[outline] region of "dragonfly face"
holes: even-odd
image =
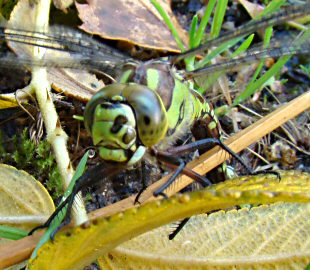
[[[88,103],[85,109],[85,125],[88,131],[91,135],[94,143],[99,149],[100,157],[105,160],[119,162],[126,162],[132,164],[140,160],[143,156],[147,147],[157,144],[166,135],[167,129],[167,118],[166,111],[160,98],[156,92],[145,86],[133,83],[127,84],[122,84],[118,83],[107,86],[98,92]]]

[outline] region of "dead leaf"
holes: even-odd
[[[67,12],[66,10],[69,6],[73,4],[74,1],[72,0],[53,0],[53,2],[56,8],[60,9],[61,10],[65,13]]]
[[[61,69],[52,68],[48,70],[48,79],[52,84],[53,89],[60,93],[62,93],[67,96],[72,97],[85,102],[89,101],[94,94],[98,91],[105,86],[103,82],[97,79],[95,75],[89,73],[89,72],[81,70]]]
[[[82,4],[76,3],[80,18],[83,22],[81,29],[91,34],[95,34],[107,39],[127,41],[143,47],[173,52],[178,52],[180,51],[174,39],[166,25],[162,20],[160,16],[148,0],[131,1],[133,0],[93,0],[86,4]],[[162,6],[163,6],[176,27],[181,38],[186,45],[187,40],[186,33],[177,22],[173,14],[167,1],[161,1]]]
[[[103,82],[99,80],[92,74],[86,71],[67,69],[48,68],[47,70],[49,82],[52,84],[54,89],[67,95],[83,101],[88,101],[93,94],[104,86]],[[35,10],[28,3],[28,1],[19,1],[12,13],[8,25],[13,28],[30,29],[31,31],[33,23],[30,19],[35,17]],[[9,45],[14,52],[19,56],[23,57],[31,57],[34,46],[12,42],[9,42]],[[52,50],[46,49],[43,58],[52,59],[67,59],[71,57],[69,53],[62,51]]]
[[[54,212],[54,204],[49,194],[42,184],[36,180],[29,174],[22,170],[18,170],[14,167],[3,164],[0,164],[0,224],[10,226],[12,226],[27,230],[31,229],[36,225],[44,223],[49,216]]]
[[[174,227],[172,224],[150,231],[123,244],[97,260],[101,269],[215,269],[219,270],[226,269],[293,269],[304,269],[310,259],[310,242],[305,240],[303,232],[308,231],[310,224],[309,218],[310,212],[310,204],[297,204],[279,203],[269,206],[263,206],[250,209],[244,208],[240,210],[222,211],[207,215],[193,216],[172,242],[167,239]]]
[[[259,15],[264,9],[264,7],[262,5],[254,3],[252,3],[246,0],[238,0],[238,1],[247,11],[249,15],[250,15],[252,19]]]

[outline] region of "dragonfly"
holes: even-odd
[[[186,164],[180,156],[196,150],[205,151],[211,143],[219,145],[245,166],[249,172],[253,173],[240,157],[223,144],[220,138],[220,127],[214,111],[204,96],[193,88],[195,78],[199,78],[215,72],[229,70],[237,66],[241,66],[258,60],[296,54],[310,54],[309,40],[301,44],[291,44],[284,46],[274,46],[267,49],[255,48],[241,56],[230,60],[191,71],[177,70],[174,65],[187,57],[203,53],[207,50],[235,38],[240,38],[252,33],[257,29],[281,24],[289,20],[305,16],[310,10],[310,4],[288,8],[257,21],[251,22],[233,31],[224,34],[198,47],[178,55],[141,62],[128,56],[77,31],[61,27],[51,27],[48,32],[31,32],[21,29],[9,29],[4,27],[0,28],[0,38],[12,42],[40,47],[57,51],[69,52],[71,57],[34,59],[26,56],[17,57],[8,54],[2,56],[0,65],[6,66],[17,67],[21,65],[98,70],[113,74],[117,77],[117,82],[105,87],[92,97],[85,107],[84,120],[85,126],[92,138],[102,160],[118,164],[113,172],[133,166],[141,161],[147,152],[151,154],[166,164],[173,164],[175,169],[167,183],[154,192],[154,196],[165,195],[164,191],[173,183],[180,173],[186,174],[206,186],[212,184],[207,178],[187,169]],[[70,220],[70,212],[75,194],[84,186],[90,184],[94,177],[90,177],[91,173],[79,179],[72,193],[59,207],[57,211],[68,205],[65,221],[62,225],[67,224]],[[176,141],[192,130],[196,141],[182,146],[173,147]],[[48,226],[57,214],[56,211],[43,226]],[[198,132],[197,123],[202,127],[202,135]]]

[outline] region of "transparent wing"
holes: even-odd
[[[282,24],[290,20],[301,17],[309,15],[310,11],[310,3],[308,0],[305,4],[297,6],[290,6],[285,9],[278,12],[274,13],[259,20],[254,20],[247,23],[239,27],[233,31],[226,32],[217,38],[210,40],[204,44],[198,47],[178,55],[170,57],[170,61],[174,62],[187,57],[193,55],[203,52],[215,46],[217,46],[235,38],[242,37],[253,33],[259,29],[263,29],[269,26],[273,26]]]
[[[19,57],[11,53],[7,53],[3,54],[0,54],[0,67],[9,68],[20,68],[23,66],[37,66],[44,67],[61,68],[80,69],[96,71],[105,72],[109,74],[118,74],[119,71],[121,71],[123,65],[128,62],[128,60],[124,60],[116,62],[113,58],[112,61],[103,58],[99,58],[88,57],[83,55],[77,54],[72,54],[68,57],[69,56],[54,57],[56,56],[45,56],[40,59],[34,59],[30,57],[24,56]]]
[[[4,26],[0,26],[0,39],[8,41],[14,44],[21,44],[39,47],[47,49],[47,53],[52,51],[59,52],[70,53],[70,55],[66,54],[48,54],[39,60],[32,59],[30,55],[24,54],[17,57],[10,53],[1,55],[0,66],[11,67],[17,67],[23,64],[28,65],[67,68],[90,69],[97,69],[104,72],[108,72],[112,69],[116,68],[129,61],[134,61],[134,60],[111,47],[96,41],[86,34],[72,29],[60,26],[54,26],[50,27],[48,32],[35,32],[19,29],[9,29]]]
[[[252,49],[240,56],[235,58],[224,61],[205,67],[195,70],[191,72],[185,72],[186,77],[191,77],[204,76],[213,73],[218,72],[222,72],[233,71],[241,68],[241,67],[250,63],[259,61],[268,58],[277,58],[288,55],[294,55],[303,54],[305,55],[310,54],[310,40],[300,45],[289,45],[289,44],[279,47],[275,47],[266,49],[262,49],[256,48],[256,50]]]

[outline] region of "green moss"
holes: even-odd
[[[18,169],[22,169],[28,172],[45,185],[51,196],[55,199],[62,195],[63,191],[62,188],[61,177],[55,162],[53,154],[51,150],[50,145],[46,140],[40,141],[38,145],[30,139],[28,129],[24,129],[20,135],[16,135],[12,137],[9,144],[4,144],[0,133],[0,162],[12,165]]]
[[[16,0],[7,0],[9,1],[0,0],[0,15],[2,15],[7,21],[10,17],[10,15],[14,7],[18,1]]]

